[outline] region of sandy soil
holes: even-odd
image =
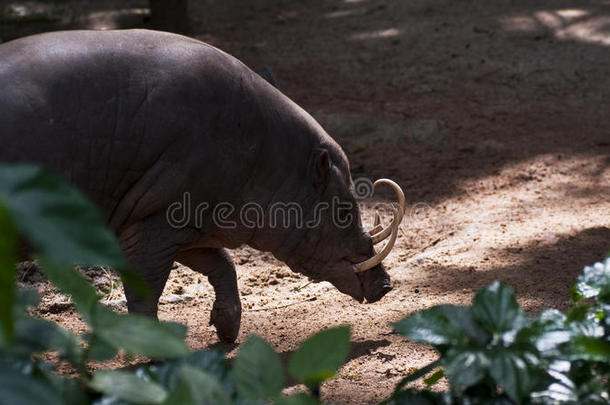
[[[389,323],[416,311],[441,303],[468,304],[476,290],[498,279],[511,285],[527,312],[535,314],[548,307],[567,308],[570,287],[583,266],[600,260],[610,247],[610,58],[610,5],[607,1],[527,0],[454,1],[444,0],[316,0],[308,2],[269,0],[254,1],[195,1],[191,8],[193,35],[232,53],[253,68],[271,67],[283,91],[316,116],[347,151],[356,177],[391,177],[406,190],[409,208],[396,248],[385,262],[396,288],[377,304],[362,305],[337,292],[329,283],[311,284],[268,255],[246,248],[234,250],[244,311],[239,343],[252,333],[261,335],[286,357],[307,336],[320,329],[341,324],[352,324],[352,353],[337,377],[323,385],[322,398],[339,404],[370,404],[387,396],[402,375],[435,359],[434,352],[391,333]],[[194,350],[209,347],[235,353],[235,347],[218,344],[214,329],[207,324],[214,294],[204,277],[178,265],[163,294],[159,317],[188,325],[188,343]],[[44,316],[77,331],[84,329],[69,305],[32,273],[22,273],[25,282],[40,285],[44,300],[41,309]],[[108,277],[99,271],[92,274],[95,282],[107,291],[107,300],[118,309],[125,308],[119,285],[111,289]],[[364,204],[365,221],[371,222],[373,206],[391,195],[385,194]],[[124,10],[123,14],[141,18],[141,11]],[[146,6],[145,2],[123,2],[135,8]],[[90,2],[87,13],[96,12]],[[81,16],[73,21],[92,21]]]

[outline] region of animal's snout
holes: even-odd
[[[365,299],[368,303],[372,303],[378,301],[390,291],[392,290],[393,286],[389,276],[382,265],[380,264],[369,270],[358,274],[361,281]]]

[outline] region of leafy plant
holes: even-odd
[[[94,288],[74,269],[74,265],[109,265],[118,270],[123,279],[146,293],[144,285],[127,267],[115,238],[105,226],[102,216],[82,195],[48,172],[30,165],[0,165],[0,403],[21,404],[84,404],[113,405],[146,404],[180,405],[199,404],[264,403],[270,399],[279,404],[299,404],[318,403],[319,387],[324,380],[333,376],[348,354],[350,334],[348,327],[324,330],[306,341],[289,358],[289,368],[294,377],[311,388],[313,395],[304,393],[283,397],[284,371],[279,355],[260,337],[252,336],[242,345],[231,369],[222,354],[211,351],[189,352],[184,342],[186,328],[178,324],[158,322],[146,317],[129,314],[117,314],[100,304]],[[14,264],[17,258],[18,234],[27,241],[47,277],[63,292],[71,297],[79,313],[91,329],[85,336],[78,336],[53,323],[31,316],[27,310],[39,304],[36,291],[14,291]],[[164,362],[158,364],[143,366],[133,372],[125,370],[98,370],[92,374],[88,371],[90,361],[105,360],[115,357],[119,351]],[[53,364],[40,360],[38,354],[54,350],[61,359],[71,363],[78,375],[77,379],[62,377],[55,373]]]
[[[610,258],[584,269],[573,290],[572,297],[577,304],[565,315],[555,309],[546,311],[536,318],[527,318],[517,302],[511,289],[498,281],[476,293],[471,307],[448,305],[434,307],[414,314],[394,324],[396,331],[412,340],[434,346],[440,355],[438,360],[404,378],[386,403],[411,403],[416,399],[422,403],[504,403],[508,404],[539,403],[608,403],[610,390],[608,381],[610,373]],[[402,389],[409,383],[424,377],[434,370],[438,370],[425,381],[430,385],[446,375],[451,389],[444,396]]]
[[[53,175],[39,168],[26,165],[0,165],[0,402],[15,405],[42,403],[54,405],[148,405],[250,404],[305,405],[319,403],[321,384],[336,373],[350,351],[350,327],[326,329],[309,338],[287,358],[287,369],[294,379],[308,387],[310,391],[288,396],[281,394],[285,384],[286,370],[278,353],[259,336],[250,336],[240,348],[231,366],[223,354],[208,350],[190,352],[184,342],[186,327],[172,323],[161,323],[142,316],[115,313],[99,303],[95,290],[72,265],[110,265],[120,273],[123,280],[145,295],[146,289],[141,280],[128,269],[115,238],[106,228],[101,214],[80,194]],[[610,257],[585,269],[572,290],[573,307],[565,314],[555,310],[546,311],[536,318],[527,317],[519,306],[511,289],[498,281],[476,293],[471,306],[440,305],[414,314],[394,324],[395,330],[410,339],[433,346],[439,352],[439,359],[403,378],[385,404],[522,404],[527,403],[564,404],[607,404],[610,399]],[[89,325],[89,333],[79,337],[51,322],[32,316],[29,310],[38,304],[36,291],[16,291],[14,285],[14,266],[21,238],[27,241],[47,277],[63,292],[71,297],[78,312]],[[157,361],[134,370],[89,370],[91,361],[112,359],[120,352],[143,356]],[[70,378],[57,375],[54,365],[41,359],[40,353],[53,351],[74,368],[77,378]],[[445,394],[404,388],[422,377],[429,387],[445,377],[451,386]]]

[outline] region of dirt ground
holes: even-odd
[[[359,304],[326,283],[311,284],[269,255],[246,248],[233,250],[244,311],[238,344],[253,332],[265,338],[285,357],[309,335],[325,327],[352,324],[352,354],[337,376],[322,387],[322,399],[340,404],[369,404],[388,396],[401,377],[435,359],[434,352],[391,333],[390,323],[418,310],[442,303],[468,304],[476,290],[498,279],[513,286],[521,305],[533,315],[549,307],[564,309],[569,305],[569,290],[583,266],[600,260],[610,248],[610,1],[562,0],[458,0],[315,0],[304,2],[273,0],[208,2],[191,2],[192,34],[236,56],[256,70],[266,66],[273,71],[283,91],[319,119],[348,152],[355,177],[391,177],[404,187],[409,207],[395,249],[385,261],[395,288],[376,304]],[[178,265],[166,287],[160,306],[160,318],[188,325],[188,344],[194,350],[209,347],[234,353],[236,346],[220,345],[208,320],[214,294],[204,277]],[[133,8],[118,13],[95,9],[95,2],[87,2],[74,21],[104,29],[141,19],[147,2],[121,2]],[[41,280],[23,273],[25,282],[38,284],[43,292],[43,315],[77,331],[83,328],[65,298],[51,291]],[[379,198],[364,203],[364,218],[370,224],[374,205],[392,196],[381,192]],[[125,309],[119,285],[105,297],[115,308]],[[109,288],[108,277],[98,271],[95,282]]]

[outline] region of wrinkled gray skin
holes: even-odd
[[[351,265],[374,255],[372,241],[362,229],[347,158],[337,143],[303,110],[236,59],[209,45],[178,35],[142,30],[122,31],[80,31],[49,33],[20,39],[0,45],[0,162],[33,162],[51,168],[73,184],[101,207],[131,266],[151,285],[152,295],[143,300],[126,287],[128,311],[156,316],[158,300],[175,260],[207,276],[217,294],[210,319],[222,341],[234,341],[239,330],[241,312],[235,268],[224,248],[234,248],[244,244],[269,252],[296,271],[317,280],[326,280],[357,300],[377,301],[393,287],[382,265],[356,275]],[[335,196],[354,205],[352,209],[339,212],[340,216],[352,215],[353,221],[345,230],[333,225],[331,212],[326,210],[318,227],[271,226],[270,221],[253,228],[238,222],[236,228],[224,229],[213,223],[211,210],[206,210],[196,222],[194,209],[203,201],[213,207],[224,201],[239,207],[253,201],[268,209],[275,202],[297,202],[303,209],[306,221],[312,217],[316,202],[329,202]],[[178,227],[169,225],[165,214],[172,203],[183,200],[185,191],[191,194],[190,220]]]

